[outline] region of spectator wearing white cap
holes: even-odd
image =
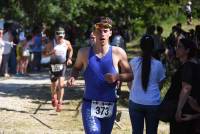
[[[188,1],[184,8],[185,13],[187,18],[187,23],[188,25],[192,24],[192,7],[191,9],[192,2],[190,1]]]

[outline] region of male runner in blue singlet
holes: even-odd
[[[80,49],[77,56],[76,61],[72,69],[71,76],[68,80],[67,83],[68,86],[73,86],[75,80],[78,76],[79,72],[83,69],[84,73],[85,89],[83,97],[82,112],[82,117],[85,133],[90,134],[110,134],[112,130],[114,122],[116,115],[116,86],[118,80],[125,81],[124,77],[123,77],[126,73],[130,73],[130,67],[128,63],[127,56],[125,52],[122,48],[109,45],[109,38],[112,34],[111,27],[112,29],[112,20],[107,17],[101,17],[96,20],[94,27],[94,34],[96,37],[96,43],[92,46]],[[118,74],[119,67],[120,66],[122,74]]]

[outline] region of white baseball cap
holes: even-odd
[[[55,33],[57,36],[64,37],[65,35],[65,31],[63,27],[57,27],[55,31]]]
[[[188,4],[191,5],[193,3],[190,1],[188,1]]]

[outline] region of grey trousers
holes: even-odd
[[[8,72],[8,63],[10,54],[3,54],[2,57],[2,61],[0,71],[1,75],[7,74]]]
[[[0,66],[1,68],[2,58],[2,54],[0,54]]]

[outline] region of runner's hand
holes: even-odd
[[[51,55],[55,55],[55,50],[52,50],[48,53],[49,57]]]
[[[67,62],[67,66],[71,65],[72,64],[72,60],[70,59],[68,59]]]
[[[118,74],[114,74],[108,73],[104,75],[105,80],[109,83],[113,83],[117,81],[119,79],[119,75]]]
[[[74,77],[70,77],[67,81],[66,83],[67,87],[71,87],[74,86],[75,78]]]

